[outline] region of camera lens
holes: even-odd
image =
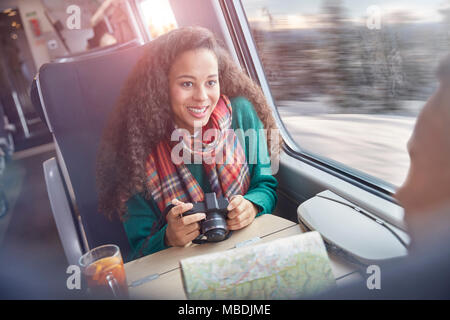
[[[221,214],[216,212],[208,213],[206,219],[202,223],[202,233],[207,237],[208,241],[215,242],[221,241],[225,239],[227,232],[227,225],[224,216]]]
[[[218,229],[213,229],[205,233],[205,235],[210,242],[218,242],[224,240],[226,236],[226,231],[225,229],[217,228]]]

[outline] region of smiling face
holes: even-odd
[[[214,53],[207,49],[198,49],[184,52],[177,57],[169,72],[169,90],[171,106],[174,116],[174,121],[177,126],[188,130],[192,135],[194,132],[194,122],[198,125],[202,126],[206,125],[220,97],[220,90],[218,74],[218,62]]]

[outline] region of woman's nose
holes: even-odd
[[[208,97],[206,89],[202,86],[200,87],[198,87],[194,92],[194,99],[198,101],[205,101],[207,98]]]

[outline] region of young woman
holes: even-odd
[[[270,154],[273,158],[279,153],[281,141],[274,119],[260,88],[236,65],[211,32],[204,28],[190,27],[173,30],[149,43],[143,56],[134,68],[123,89],[120,98],[104,132],[98,159],[97,176],[99,195],[99,211],[111,217],[119,215],[123,222],[135,258],[173,246],[184,246],[199,235],[200,222],[206,215],[202,213],[181,217],[181,214],[192,208],[192,203],[204,200],[205,193],[214,192],[229,199],[227,225],[230,230],[238,230],[252,223],[256,216],[274,211],[277,199],[276,191],[277,182],[271,171]],[[170,203],[175,205],[164,217],[163,213]],[[181,140],[174,138],[174,132],[181,132]],[[180,160],[179,150],[189,153]]]

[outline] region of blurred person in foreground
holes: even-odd
[[[396,259],[385,263],[380,263],[381,288],[369,290],[366,281],[370,274],[362,274],[363,281],[339,288],[320,297],[327,299],[450,299],[450,55],[440,63],[437,73],[440,82],[440,86],[427,102],[419,115],[412,135],[408,143],[408,150],[411,162],[407,177],[403,185],[397,190],[395,197],[404,208],[405,212],[405,218],[412,241],[409,250],[409,257]]]
[[[448,243],[441,242],[443,237],[450,240],[450,55],[440,63],[437,73],[440,83],[439,87],[426,104],[419,115],[412,135],[408,143],[408,150],[411,162],[407,177],[403,185],[397,190],[395,197],[405,209],[405,217],[410,233],[413,237],[411,249],[412,253],[424,250],[429,250],[430,245],[442,246],[449,253]]]

